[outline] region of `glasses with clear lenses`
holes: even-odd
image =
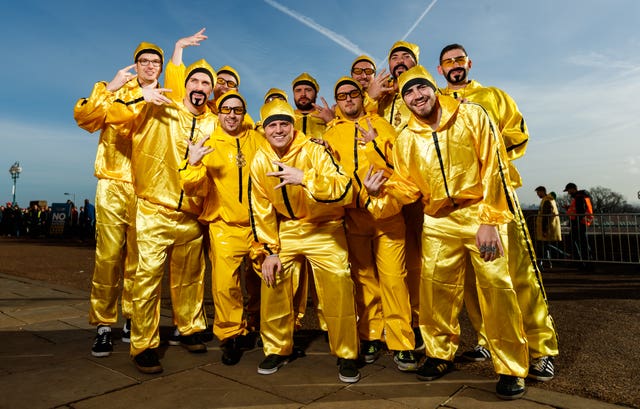
[[[361,96],[361,91],[357,89],[355,89],[348,92],[344,92],[338,93],[335,95],[335,99],[339,101],[343,101],[347,99],[347,95],[353,99],[357,98]]]
[[[151,60],[142,58],[137,61],[141,66],[147,66],[150,64],[154,67],[160,67],[162,63],[161,60]]]
[[[468,61],[468,56],[458,56],[460,57],[449,58],[441,61],[441,66],[445,68],[449,68],[455,66],[456,64],[459,65],[466,65]]]
[[[235,115],[241,115],[245,113],[245,111],[243,107],[232,107],[224,106],[219,108],[219,113],[225,114],[229,114],[232,110]]]
[[[375,70],[371,68],[363,68],[355,67],[352,69],[352,73],[358,75],[362,74],[363,72],[367,75],[371,75],[375,74]]]
[[[216,81],[218,83],[216,84],[225,85],[229,88],[236,88],[237,86],[237,85],[234,81],[228,80],[223,79],[225,78],[218,77]]]

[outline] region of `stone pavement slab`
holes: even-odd
[[[582,409],[613,409],[617,406],[573,396],[539,389],[529,386],[523,399],[515,401],[502,401],[494,395],[496,379],[480,377],[461,370],[453,371],[435,382],[419,382],[413,374],[398,372],[390,354],[383,355],[378,361],[361,369],[361,381],[355,384],[344,384],[338,380],[336,363],[323,336],[307,337],[306,356],[293,361],[274,374],[266,376],[257,374],[257,366],[264,356],[260,349],[247,351],[238,365],[230,367],[221,364],[221,352],[217,341],[208,342],[209,351],[204,354],[192,354],[182,348],[163,344],[159,350],[164,372],[158,375],[140,374],[131,363],[128,344],[120,342],[120,328],[113,328],[114,351],[109,358],[94,358],[89,353],[96,330],[87,324],[88,293],[52,286],[45,283],[0,274],[0,408],[129,408],[148,407],[173,409],[194,408],[337,408],[366,409],[445,408],[454,409],[513,408],[536,409],[559,408]],[[162,335],[167,336],[171,331],[171,311],[162,309]]]

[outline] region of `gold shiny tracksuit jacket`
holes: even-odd
[[[509,161],[509,173],[512,183],[507,188],[514,220],[508,225],[509,249],[509,269],[522,313],[525,331],[527,335],[531,358],[558,355],[558,342],[554,323],[548,309],[548,305],[541,274],[537,265],[535,251],[515,189],[522,185],[521,178],[513,162],[525,154],[529,138],[528,132],[524,119],[515,102],[506,92],[494,87],[485,87],[473,79],[463,88],[456,90],[446,88],[440,91],[444,94],[479,104],[486,110],[503,139]],[[477,295],[473,290],[473,282],[465,293],[465,303],[470,319],[479,335],[479,345],[486,345],[486,337],[482,329],[482,319],[478,306]]]
[[[117,100],[108,112],[107,121],[129,128],[133,143],[132,164],[134,185],[138,201],[136,222],[139,254],[139,264],[134,280],[131,343],[131,355],[135,356],[147,349],[159,347],[159,329],[161,286],[165,265],[168,257],[174,323],[183,336],[204,330],[207,326],[203,307],[204,277],[205,265],[202,244],[202,225],[196,220],[202,209],[202,199],[185,193],[180,184],[179,170],[182,163],[188,156],[188,140],[195,142],[214,131],[217,119],[208,109],[200,115],[191,114],[182,101],[174,100],[172,104],[159,106],[145,103],[141,91],[130,100]],[[145,104],[138,114],[130,108],[138,104]]]
[[[423,252],[419,318],[427,356],[452,361],[458,348],[460,331],[458,316],[463,304],[464,284],[468,258],[474,269],[481,310],[496,373],[525,377],[528,369],[527,341],[524,334],[521,314],[508,270],[506,226],[512,219],[503,185],[509,183],[502,142],[494,131],[490,120],[482,108],[475,104],[462,104],[448,96],[438,96],[442,113],[438,129],[434,130],[412,116],[407,127],[398,137],[394,146],[393,159],[394,172],[385,186],[382,196],[370,200],[369,207],[379,216],[399,211],[399,205],[412,202],[421,197],[424,205]],[[498,227],[506,255],[491,262],[483,261],[474,239],[481,224],[494,225]]]
[[[200,164],[193,166],[185,164],[180,173],[182,184],[188,194],[203,195],[204,199],[203,210],[199,217],[200,221],[208,225],[210,242],[210,257],[212,264],[212,290],[215,312],[213,332],[221,341],[248,333],[247,321],[243,316],[244,312],[243,293],[241,285],[240,268],[245,257],[250,255],[253,241],[249,219],[248,190],[249,169],[258,145],[264,141],[264,136],[249,128],[236,137],[229,135],[219,125],[205,144],[215,150],[203,158]],[[252,263],[247,263],[247,286],[253,284],[254,289],[248,293],[259,295],[260,289],[260,278],[252,267]],[[259,310],[249,312],[255,315],[254,320],[259,320]]]
[[[122,292],[121,304],[122,314],[125,318],[131,318],[132,311],[131,294],[133,283],[132,278],[137,268],[138,257],[135,228],[136,198],[132,182],[131,159],[132,141],[126,135],[122,135],[115,126],[105,124],[107,112],[116,99],[129,99],[140,87],[136,79],[126,82],[119,90],[112,92],[108,91],[106,82],[96,83],[89,97],[79,99],[74,108],[74,117],[78,125],[89,132],[101,131],[95,161],[95,175],[98,179],[95,202],[96,216],[96,252],[90,299],[89,324],[94,325],[113,325],[117,323],[118,298]],[[122,276],[122,291],[119,288]]]
[[[295,116],[294,129],[295,129],[312,138],[321,139],[326,129],[326,125],[324,121],[320,118],[316,117],[311,113],[307,114],[303,113],[297,109],[293,112],[295,112]]]
[[[352,176],[354,191],[354,203],[345,209],[345,220],[352,276],[356,285],[356,299],[358,315],[358,331],[361,340],[383,340],[383,334],[389,349],[399,351],[415,349],[414,336],[411,325],[411,308],[406,278],[405,255],[405,225],[401,213],[378,221],[364,208],[367,198],[366,191],[360,194],[364,188],[362,183],[371,163],[377,169],[389,169],[393,144],[397,135],[394,129],[387,121],[376,114],[366,114],[355,121],[339,118],[333,121],[329,129],[324,135],[323,139],[328,142],[336,158],[346,173]],[[355,123],[366,129],[371,125],[377,132],[377,137],[365,145],[356,138],[362,138]]]
[[[282,272],[276,275],[276,285],[269,287],[262,283],[261,302],[261,332],[265,354],[288,355],[292,353],[295,309],[293,302],[298,279],[300,260],[304,256],[312,267],[318,297],[322,305],[329,334],[329,343],[333,354],[340,358],[353,359],[358,358],[358,341],[354,295],[354,286],[349,269],[347,243],[344,228],[344,205],[351,203],[353,196],[352,181],[326,149],[295,130],[294,138],[286,154],[280,158],[266,141],[260,146],[251,166],[249,189],[250,216],[255,240],[262,255],[278,254],[283,266]],[[265,174],[279,170],[274,160],[304,170],[303,185],[287,185],[275,190],[280,179]]]

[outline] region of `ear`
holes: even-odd
[[[437,70],[439,74],[444,76],[444,73],[442,68],[441,65],[438,65],[437,68]]]
[[[468,63],[467,66],[468,64],[468,69],[471,69],[472,65],[472,61],[469,57],[468,62]]]

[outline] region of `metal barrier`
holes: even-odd
[[[640,264],[640,213],[612,213],[610,214],[594,214],[592,224],[586,228],[586,238],[581,235],[574,223],[566,213],[558,215],[561,224],[562,242],[550,242],[536,239],[536,222],[539,215],[535,214],[526,216],[527,225],[536,249],[537,258],[540,262],[549,261],[563,261],[583,263],[601,263]]]

